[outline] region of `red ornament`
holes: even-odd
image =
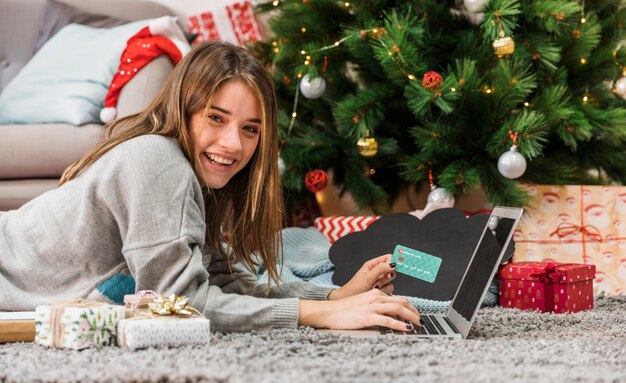
[[[433,89],[437,90],[440,86],[443,81],[443,80],[442,76],[438,73],[434,71],[430,71],[430,72],[425,73],[422,82],[422,86],[426,89]]]
[[[315,169],[307,173],[305,177],[305,182],[306,188],[310,191],[314,193],[321,191],[327,186],[328,182],[328,177],[327,173],[323,170],[319,169]]]

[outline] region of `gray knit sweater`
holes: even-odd
[[[33,310],[36,305],[76,298],[93,298],[98,296],[96,288],[122,274],[134,278],[135,290],[149,289],[166,294],[174,293],[190,297],[190,303],[204,313],[212,322],[212,330],[224,332],[298,326],[298,298],[318,300],[327,299],[330,289],[301,282],[285,283],[271,289],[269,297],[265,298],[265,285],[258,284],[254,275],[238,264],[229,272],[225,261],[205,245],[204,206],[200,184],[176,140],[154,135],[146,135],[121,143],[94,163],[80,176],[34,199],[19,209],[0,214],[0,311]]]

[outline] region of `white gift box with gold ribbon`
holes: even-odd
[[[166,297],[159,295],[149,305],[149,310],[134,310],[132,318],[121,320],[118,325],[118,344],[122,347],[134,349],[163,346],[178,346],[196,344],[210,344],[210,321],[194,308],[188,305],[187,297],[173,295]],[[133,297],[125,298],[125,300],[133,301]]]

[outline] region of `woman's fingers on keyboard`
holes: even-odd
[[[398,331],[407,332],[412,330],[412,326],[408,324],[401,320],[399,320],[387,315],[377,315],[375,318],[377,325],[389,328]]]
[[[404,323],[404,320],[407,320],[413,323],[419,324],[420,319],[419,315],[403,305],[398,302],[391,302],[387,303],[383,303],[378,306],[376,311],[377,313],[387,315],[393,317],[398,317],[398,319]]]

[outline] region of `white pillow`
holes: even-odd
[[[74,125],[80,125],[88,123],[100,123],[99,114],[104,105],[105,97],[114,74],[118,69],[120,57],[126,46],[127,40],[152,21],[143,20],[108,29],[91,27],[75,24],[66,25],[44,45],[8,85],[0,95],[0,124],[68,123]]]

